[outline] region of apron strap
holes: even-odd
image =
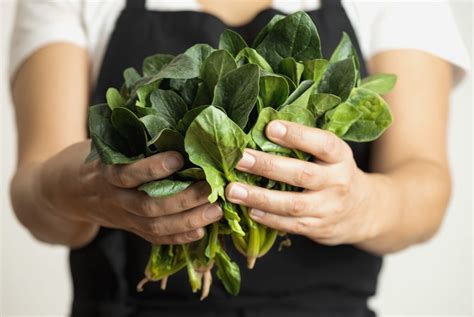
[[[321,7],[323,8],[338,7],[342,6],[341,1],[342,0],[321,0]]]
[[[127,0],[126,3],[126,9],[145,9],[145,6],[146,0]]]

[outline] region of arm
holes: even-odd
[[[373,173],[365,173],[357,168],[349,147],[334,135],[328,132],[283,121],[273,122],[267,126],[267,135],[271,140],[284,146],[300,149],[314,155],[319,161],[306,162],[271,155],[248,149],[237,167],[242,170],[301,187],[307,189],[302,193],[284,193],[236,183],[229,185],[226,192],[229,200],[253,207],[252,217],[259,222],[283,231],[304,235],[319,243],[331,245],[351,243],[369,252],[380,254],[390,253],[424,241],[434,235],[441,223],[449,199],[450,189],[450,179],[446,154],[446,129],[449,93],[451,88],[451,69],[448,63],[428,54],[416,51],[402,50],[382,53],[370,61],[371,72],[395,73],[398,77],[398,82],[395,90],[386,96],[395,119],[392,127],[374,144],[372,158]]]
[[[19,70],[12,86],[18,130],[18,166],[11,184],[11,196],[13,208],[19,220],[37,239],[49,243],[78,247],[86,244],[94,238],[100,226],[123,229],[134,233],[155,244],[163,243],[168,244],[189,242],[201,238],[204,234],[203,226],[218,220],[222,215],[220,208],[206,203],[208,188],[206,184],[196,184],[176,195],[160,199],[150,198],[135,188],[143,183],[166,177],[181,168],[183,160],[179,153],[169,152],[154,155],[133,164],[121,166],[106,166],[97,161],[89,164],[83,163],[91,147],[86,132],[86,119],[89,91],[89,59],[85,50],[70,44],[52,44],[34,53]]]

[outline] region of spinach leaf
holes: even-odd
[[[287,57],[280,62],[279,69],[279,73],[287,76],[297,85],[299,85],[302,74],[304,70],[304,65],[300,63],[296,62],[296,60],[295,59],[291,57]]]
[[[249,140],[249,136],[246,135],[237,124],[227,117],[225,113],[213,106],[210,106],[205,109],[196,117],[187,130],[185,138],[185,149],[191,162],[200,167],[204,170],[207,182],[210,184],[212,192],[208,199],[213,203],[219,195],[224,199],[224,187],[226,180],[232,180],[234,176],[233,170],[235,166],[240,159]]]
[[[172,90],[162,90],[160,89],[155,91],[151,94],[150,99],[152,105],[158,112],[161,117],[168,122],[169,126],[176,127],[179,119],[187,112],[187,106],[183,99],[175,92]]]
[[[190,79],[170,79],[170,87],[177,92],[178,92],[189,108],[191,107],[196,96],[200,79],[196,78]]]
[[[155,90],[158,89],[161,83],[161,80],[159,80],[149,84],[143,85],[137,88],[136,92],[138,99],[136,102],[136,106],[141,107],[151,107],[151,105],[149,99],[150,94]]]
[[[374,92],[370,90],[362,88],[357,88],[353,90],[347,102],[353,105],[361,114],[360,118],[357,120],[343,136],[343,139],[350,141],[361,142],[368,142],[377,139],[392,122],[392,117],[387,104],[384,99]]]
[[[143,62],[142,71],[143,71],[143,75],[147,77],[152,76],[158,74],[161,69],[172,61],[174,57],[173,55],[165,54],[155,54],[157,55],[150,56],[145,58]]]
[[[106,97],[107,103],[112,111],[115,108],[122,107],[125,105],[125,101],[118,90],[115,88],[109,88],[106,93]]]
[[[154,181],[141,185],[137,190],[145,192],[148,196],[156,198],[161,198],[173,195],[183,191],[194,183],[190,181],[181,181],[165,179],[164,180]]]
[[[282,59],[289,57],[293,57],[297,60],[304,60],[320,58],[322,57],[318,32],[311,18],[304,12],[300,11],[292,14],[276,22],[267,35],[261,42],[256,49],[269,63],[276,70]]]
[[[145,152],[147,144],[146,143],[146,132],[143,123],[139,119],[133,112],[126,108],[122,107],[118,107],[113,110],[110,118],[112,125],[117,132],[127,141],[127,146],[132,156],[140,155]]]
[[[303,81],[304,80],[313,80],[316,85],[319,85],[321,79],[327,68],[329,64],[330,63],[326,60],[322,59],[314,59],[310,60],[307,60],[303,61],[304,69],[302,76]]]
[[[292,104],[297,104],[303,107],[306,107],[314,88],[314,82],[311,80],[305,80],[299,85],[287,99],[283,105],[282,104],[282,108],[287,105]]]
[[[125,85],[128,90],[128,91],[132,91],[139,82],[141,80],[141,76],[137,71],[135,68],[131,67],[124,70],[123,76],[125,80]]]
[[[258,66],[263,70],[267,72],[272,73],[273,71],[271,67],[268,63],[256,50],[252,48],[247,47],[243,49],[237,54],[237,55],[235,59],[238,63],[244,60],[248,63],[257,65]]]
[[[357,72],[354,60],[352,57],[347,59],[333,63],[329,64],[327,69],[322,78],[318,88],[318,91],[322,93],[327,93],[339,96],[343,102],[349,97],[352,90],[355,86],[357,78]]]
[[[185,113],[183,117],[179,120],[177,126],[177,130],[184,135],[186,132],[189,126],[192,122],[201,112],[203,110],[209,106],[207,106],[207,105],[194,108]]]
[[[258,110],[259,112],[264,107],[271,107],[276,109],[286,101],[289,95],[289,87],[287,82],[284,77],[272,74],[270,75],[265,75],[260,78],[259,101],[262,103]]]
[[[203,170],[201,169],[203,168],[196,167],[192,167],[177,172],[176,175],[184,179],[199,180],[205,180],[205,175]]]
[[[272,19],[269,22],[257,35],[252,45],[254,48],[258,46],[269,33],[273,28],[276,23],[284,18],[285,18],[285,16],[277,14],[278,15],[274,15]]]
[[[201,77],[207,89],[208,95],[213,96],[214,88],[221,78],[231,71],[236,69],[237,67],[233,57],[225,50],[217,50],[212,53],[204,62],[201,73]]]
[[[242,236],[245,236],[245,233],[242,228],[240,224],[241,219],[236,205],[227,201],[223,199],[222,198],[221,205],[223,210],[224,216],[228,224],[232,231]]]
[[[311,95],[309,101],[308,106],[308,110],[310,110],[317,118],[323,115],[327,111],[333,108],[341,103],[341,99],[337,96],[331,94],[317,93]]]
[[[376,93],[380,94],[384,94],[390,91],[394,88],[397,79],[395,75],[391,74],[378,74],[363,78],[360,88],[368,89]]]
[[[361,118],[362,114],[355,106],[348,102],[344,102],[339,105],[335,108],[327,112],[326,113],[324,119],[324,125],[321,127],[325,130],[332,132],[338,136],[343,137],[349,129],[355,122]]]
[[[239,126],[244,129],[248,121],[249,115],[256,103],[259,91],[259,70],[257,66],[252,64],[246,64],[226,74],[218,83],[215,88],[212,105],[222,107],[230,118]]]
[[[211,46],[207,44],[197,44],[193,46],[186,50],[184,54],[192,58],[199,68],[200,69],[202,64],[215,49]]]
[[[241,282],[240,271],[239,267],[236,263],[231,261],[230,257],[228,255],[222,247],[219,247],[216,253],[215,262],[217,269],[217,276],[224,286],[227,291],[231,294],[235,296],[240,292],[240,286]]]
[[[343,32],[342,38],[341,39],[338,45],[331,56],[330,61],[330,63],[335,63],[352,57],[354,60],[355,65],[357,70],[359,69],[359,62],[356,50],[351,41],[350,38],[347,33]]]
[[[184,147],[184,138],[179,132],[165,127],[155,139],[153,143],[156,148],[159,152],[172,151],[178,151],[184,155],[186,153]]]
[[[165,79],[187,79],[194,78],[199,76],[200,66],[196,59],[184,54],[180,54],[175,57],[172,61],[161,69],[157,74],[147,78],[145,78],[145,82],[142,84],[149,84],[158,80]]]
[[[219,42],[219,49],[223,49],[230,53],[233,57],[237,56],[237,55],[240,51],[248,46],[244,39],[237,33],[231,30],[226,30],[221,34]]]
[[[146,144],[150,145],[155,142],[162,130],[170,127],[170,124],[163,118],[159,116],[155,115],[147,115],[145,116],[144,116],[139,119],[145,127],[148,137],[148,143]]]

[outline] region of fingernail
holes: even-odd
[[[242,200],[246,198],[247,198],[248,194],[246,189],[243,186],[235,184],[231,186],[231,188],[229,194],[230,197],[235,199]]]
[[[252,209],[250,213],[251,217],[256,218],[260,218],[264,216],[265,212],[262,211],[258,209]]]
[[[240,167],[245,168],[249,168],[253,167],[256,161],[255,157],[253,155],[249,154],[246,152],[244,152],[242,157],[237,166]]]
[[[209,220],[215,220],[219,218],[223,215],[223,213],[219,205],[213,205],[212,206],[208,208],[205,214],[205,217]]]
[[[275,138],[282,138],[286,135],[287,131],[287,129],[285,125],[279,122],[271,122],[269,126],[269,131],[268,131],[271,136]]]
[[[169,155],[165,160],[164,164],[166,169],[170,171],[173,171],[179,169],[182,165],[183,163],[181,158],[180,158],[176,155]]]

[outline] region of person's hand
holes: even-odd
[[[49,210],[64,219],[92,224],[97,227],[101,226],[126,230],[134,233],[154,244],[182,244],[203,238],[205,226],[219,220],[223,214],[218,204],[212,205],[207,202],[209,188],[206,182],[196,183],[180,193],[163,198],[152,198],[135,188],[144,183],[164,178],[181,169],[184,161],[178,152],[168,152],[157,154],[128,165],[104,165],[98,160],[85,165],[84,158],[90,146],[90,142],[82,142],[69,147],[45,163],[40,178],[42,198]],[[93,236],[86,238],[91,240]]]
[[[272,141],[288,148],[298,149],[314,156],[314,160],[309,162],[296,159],[278,156],[258,151],[247,149],[237,166],[239,170],[303,188],[304,192],[288,192],[272,190],[240,183],[230,183],[226,189],[226,196],[231,202],[251,207],[250,215],[256,221],[269,227],[285,232],[303,235],[319,243],[330,245],[345,243],[356,243],[372,238],[375,234],[374,218],[366,207],[369,199],[369,193],[375,190],[369,186],[367,175],[356,166],[351,149],[347,144],[332,133],[315,128],[311,128],[285,121],[270,122],[266,129],[267,137]]]

